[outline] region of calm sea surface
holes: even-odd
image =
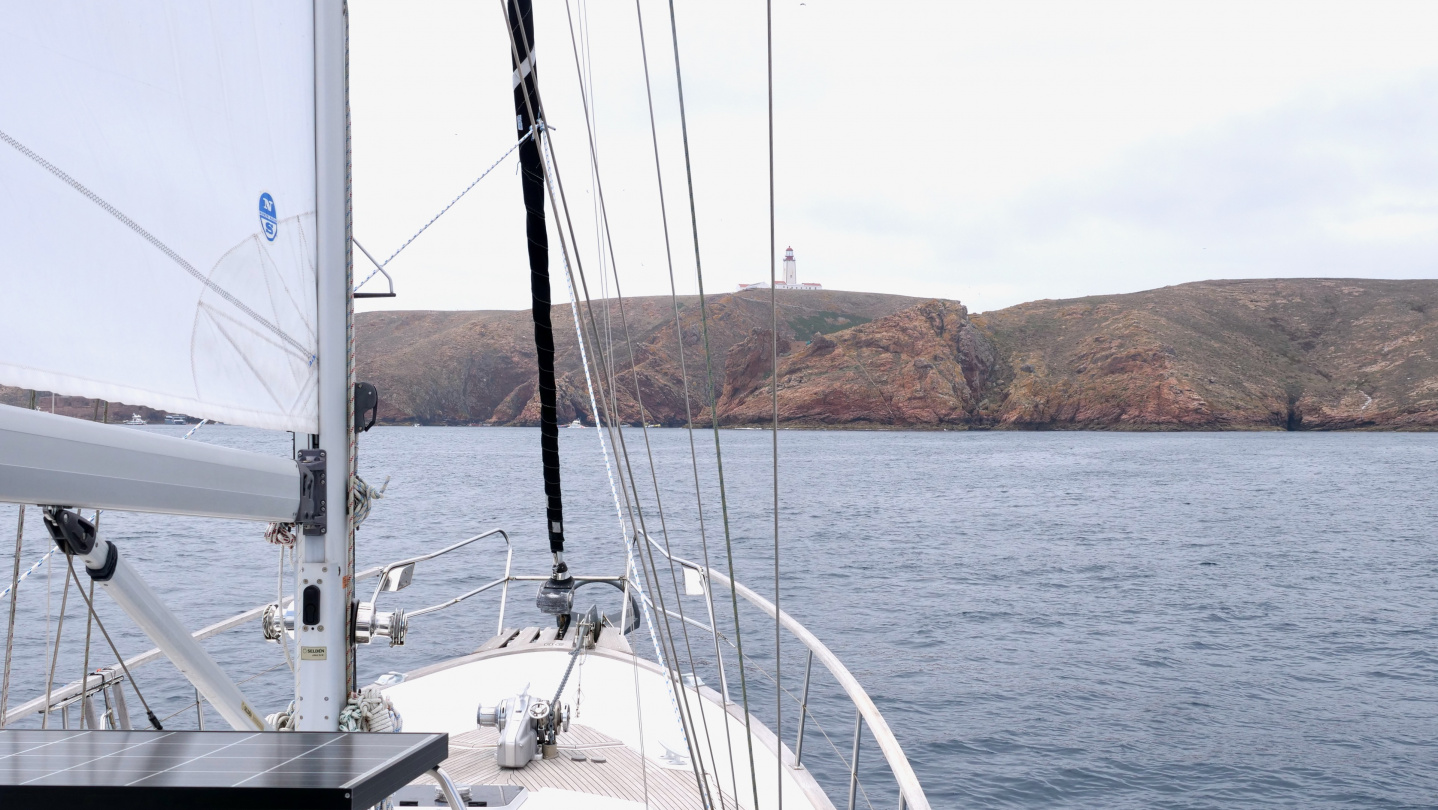
[[[1438,552],[1433,530],[1438,436],[1381,434],[833,433],[780,432],[782,605],[835,651],[878,703],[936,807],[1438,807]],[[389,490],[359,534],[361,568],[432,549],[497,525],[513,532],[516,573],[547,573],[537,431],[522,428],[378,428],[361,438],[361,474],[374,485],[391,476]],[[275,598],[278,555],[251,524],[106,513],[100,527],[195,629]],[[731,545],[739,579],[767,597],[773,593],[770,433],[721,432]],[[621,573],[626,556],[595,430],[561,431],[571,564],[582,573]],[[654,475],[639,430],[625,435],[648,530],[691,559],[703,558],[688,435],[683,430],[650,430]],[[409,646],[360,648],[363,679],[469,652],[495,632],[499,596],[488,594],[411,624]],[[65,595],[59,562],[49,576],[43,566],[21,586],[11,707],[44,691],[47,613],[52,633]],[[835,750],[848,756],[855,715],[817,665],[803,756],[842,807],[847,784]],[[264,643],[253,623],[206,642],[266,713],[283,707],[292,686],[279,646]],[[502,545],[486,542],[418,570],[415,585],[387,603],[413,610],[497,577],[504,565]],[[773,725],[774,626],[748,608],[741,610],[749,695],[754,713]],[[136,670],[141,691],[170,727],[194,727],[193,694],[168,662]],[[727,566],[712,433],[695,432],[710,561]],[[859,806],[895,807],[895,793],[873,738],[864,732]],[[72,682],[81,673],[85,619],[72,588],[55,681]],[[287,455],[289,435],[207,425],[191,439]],[[126,656],[150,647],[102,594],[96,605]],[[785,689],[797,694],[803,680],[803,650],[786,634],[780,668]],[[528,586],[512,591],[506,624],[540,623]],[[34,509],[28,510],[22,566],[40,559],[47,542]],[[689,639],[700,676],[714,685],[713,641],[694,632]],[[740,697],[728,595],[719,594],[732,693]],[[0,556],[7,584],[16,507],[0,507]],[[618,600],[594,586],[584,597],[617,616]],[[796,708],[784,704],[783,737],[793,746]],[[703,598],[684,597],[685,612],[707,622]],[[95,631],[91,666],[113,661]],[[635,646],[653,655],[647,635]]]

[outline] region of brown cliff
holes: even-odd
[[[863,293],[782,291],[778,293],[778,407],[781,424],[796,427],[847,427],[1180,430],[1203,429],[1434,429],[1438,421],[1438,281],[1289,279],[1201,282],[1131,294],[1033,302],[971,317],[958,302]],[[623,421],[683,425],[687,414],[707,425],[714,400],[721,425],[766,425],[772,420],[771,377],[774,343],[767,290],[709,297],[707,313],[709,369],[697,297],[653,297],[601,302],[580,310],[590,362],[608,364]],[[532,323],[529,311],[397,312],[364,313],[357,317],[358,374],[380,387],[382,422],[537,425]],[[569,306],[554,308],[560,420],[594,421]],[[61,397],[58,410],[89,419],[93,402]],[[139,410],[154,421],[159,415],[148,409],[113,406],[112,421]],[[0,402],[23,405],[24,392],[0,388]]]
[[[1430,313],[1438,313],[1438,282],[1298,279],[1200,282],[1133,294],[1034,302],[971,317],[958,302],[855,293],[780,292],[778,409],[781,423],[797,427],[1189,429],[1428,429],[1438,425],[1438,334]],[[532,425],[538,421],[529,312],[370,313],[359,317],[360,372],[386,392],[382,417],[387,420]],[[629,424],[646,419],[674,426],[686,420],[681,356],[688,377],[689,413],[708,422],[704,353],[697,298],[681,298],[676,328],[673,301],[660,297],[594,304],[593,320],[613,356],[621,417]],[[767,291],[710,297],[708,319],[714,393],[722,425],[765,425],[771,420],[772,338]],[[594,422],[568,307],[555,309],[561,419]]]
[[[1157,429],[1276,429],[1433,428],[1438,418],[1438,282],[1322,279],[1199,282],[1133,294],[1028,303],[975,318],[995,343],[1010,378],[1002,407],[993,415],[997,426]]]

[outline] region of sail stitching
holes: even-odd
[[[182,257],[137,223],[59,168],[13,138],[0,129],[0,139],[77,191],[150,243],[202,284],[307,356],[313,357],[313,352],[281,329],[260,315],[199,271]]]

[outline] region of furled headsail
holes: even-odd
[[[141,1],[118,4],[77,2],[0,2],[0,149],[0,275],[5,323],[0,384],[136,404],[244,425],[318,433],[316,316],[314,14],[310,3]]]
[[[542,460],[546,498],[546,520],[551,552],[558,554],[564,552],[564,539],[554,359],[555,354],[551,314],[548,237],[545,219],[544,167],[541,159],[538,133],[531,131],[537,121],[543,122],[543,112],[538,91],[534,51],[534,20],[531,0],[507,0],[506,16],[508,20],[513,70],[513,87],[517,132],[520,139],[519,160],[526,217],[526,230],[538,375],[537,385],[540,403]]]

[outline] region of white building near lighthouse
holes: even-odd
[[[797,278],[797,268],[792,247],[787,247],[785,253],[782,280],[775,285],[776,290],[822,290],[822,285],[814,282],[800,283]],[[767,280],[755,283],[738,285],[737,291],[761,289],[768,289],[770,285]]]

